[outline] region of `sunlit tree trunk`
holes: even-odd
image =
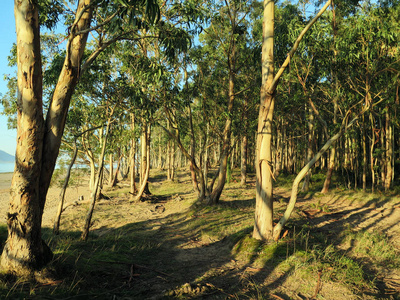
[[[366,136],[366,132],[365,128],[366,128],[365,118],[363,115],[362,128],[362,148],[363,154],[362,163],[363,167],[362,176],[362,181],[363,191],[366,192],[367,182],[367,147]]]
[[[122,157],[123,159],[123,154],[121,153],[121,149],[118,149],[119,156],[116,170],[114,175],[110,187],[115,187],[117,183],[118,179],[118,173],[120,172]]]
[[[40,47],[40,39],[37,6],[30,1],[15,1],[14,11],[16,24],[17,40],[18,87],[17,108],[17,137],[16,162],[11,187],[11,196],[9,210],[7,215],[8,237],[1,258],[1,267],[6,271],[28,276],[33,270],[46,264],[51,258],[51,253],[45,245],[41,237],[41,224],[43,209],[41,196],[39,192],[39,185],[42,160],[44,126],[42,108],[42,77]]]
[[[167,179],[168,181],[172,181],[171,176],[171,145],[172,141],[169,139],[168,138],[167,144],[166,155],[166,159],[167,175]],[[167,123],[167,130],[170,130],[170,125],[168,120]]]
[[[244,133],[241,140],[241,185],[245,185],[246,184],[247,170],[247,137],[246,133]]]
[[[220,154],[218,180],[217,184],[210,195],[209,202],[211,204],[217,204],[219,201],[222,192],[225,185],[227,173],[229,152],[230,152],[231,140],[231,136],[232,118],[231,114],[233,107],[235,96],[234,90],[235,86],[235,74],[236,52],[236,46],[234,40],[231,50],[231,56],[228,63],[229,65],[229,82],[228,95],[227,116],[223,133],[223,138],[222,149]]]
[[[255,164],[256,170],[256,197],[255,220],[253,233],[253,237],[260,240],[271,240],[273,237],[273,208],[272,157],[271,151],[272,131],[273,114],[275,101],[275,95],[268,92],[274,76],[274,12],[275,6],[274,1],[264,0],[263,40],[262,47],[262,77],[260,103],[258,122],[257,137],[256,160]]]
[[[114,161],[113,160],[113,154],[111,154],[113,153],[109,154],[109,178],[108,185],[111,187],[113,183],[114,179],[113,181],[113,176],[114,172],[113,165]]]
[[[141,146],[141,162],[140,183],[140,187],[137,195],[136,196],[135,201],[139,201],[143,195],[143,194],[148,195],[152,194],[149,192],[148,182],[150,167],[150,139],[149,141],[150,133],[150,126],[145,118],[142,118],[142,123]]]
[[[130,199],[133,200],[133,197],[136,191],[136,184],[135,180],[136,174],[136,165],[135,160],[136,150],[136,146],[135,127],[135,118],[133,113],[130,114],[131,120],[131,128],[132,136],[131,140],[130,159]]]
[[[314,130],[314,118],[313,111],[311,107],[309,107],[308,110],[308,139],[307,156],[306,161],[308,162],[312,159],[313,155],[313,150]],[[307,173],[303,182],[302,191],[304,192],[308,192],[309,188],[309,184],[311,175],[311,168],[309,169]]]
[[[71,173],[72,168],[75,162],[78,152],[78,148],[76,143],[76,139],[75,137],[74,144],[73,155],[71,159],[71,161],[68,167],[67,173],[65,178],[63,186],[60,193],[60,197],[59,204],[58,208],[53,227],[53,233],[55,234],[59,234],[59,230],[61,218],[61,214],[62,214],[65,196],[66,191]]]
[[[386,136],[386,172],[385,191],[387,191],[391,188],[392,172],[393,172],[392,168],[393,162],[392,164],[393,158],[393,132],[390,117],[389,107],[387,105],[385,114],[386,116],[386,122],[385,126]]]
[[[375,120],[371,112],[370,116],[371,126],[371,131],[370,150],[370,161],[371,181],[371,188],[372,194],[375,190],[375,171],[374,166],[375,160],[374,155],[375,137]]]
[[[323,187],[320,193],[328,193],[330,185],[335,165],[335,161],[337,149],[336,148],[336,143],[333,143],[332,146],[329,158],[328,168],[326,176]],[[335,69],[335,66],[333,66],[334,70],[332,70],[332,75],[334,79],[335,95],[333,99],[334,110],[333,121],[333,127],[335,128],[337,123],[338,103],[339,92],[338,75]],[[333,39],[335,42],[337,34],[337,27],[335,9],[333,1],[332,2],[332,19]],[[338,63],[337,62],[338,50],[337,50],[334,41],[334,64]]]
[[[146,168],[145,168],[141,170],[145,173],[142,174],[143,176],[141,185],[137,194],[134,200],[136,202],[140,201],[144,193],[145,195],[147,189],[147,194],[150,194],[150,191],[148,189],[148,181],[150,170],[150,143],[148,139],[150,135],[150,128],[147,130],[146,128],[145,131],[146,132],[145,136],[141,135],[143,140],[144,136],[147,141],[144,148],[142,145],[142,151],[146,151],[144,152],[146,153],[144,157],[141,158],[146,160],[145,162]],[[142,163],[143,165],[143,160]]]
[[[170,158],[170,180],[173,181],[175,180],[175,158],[176,146],[175,141],[170,141],[172,144]]]
[[[101,178],[103,174],[104,160],[105,153],[106,149],[108,135],[111,121],[111,117],[108,117],[107,124],[102,142],[102,147],[100,155],[99,160],[98,172],[96,178],[94,188],[91,192],[90,199],[90,203],[83,230],[81,237],[82,240],[85,241],[88,239],[89,231],[91,226],[91,222],[93,214],[96,201],[98,196]],[[112,112],[109,114],[112,115]]]
[[[70,101],[76,85],[80,76],[80,71],[82,59],[86,44],[88,33],[84,33],[76,34],[79,32],[90,27],[90,23],[92,16],[92,9],[91,0],[79,0],[78,7],[76,14],[78,18],[70,28],[71,33],[67,45],[66,57],[56,86],[46,115],[43,155],[43,160],[40,178],[40,191],[43,207],[58,155],[67,115]]]

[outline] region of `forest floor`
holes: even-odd
[[[54,252],[54,260],[42,274],[42,281],[14,281],[6,276],[0,275],[0,298],[19,299],[330,299],[400,299],[400,196],[393,194],[370,194],[334,186],[329,194],[319,194],[322,178],[315,175],[309,193],[300,193],[296,209],[284,232],[284,238],[278,242],[265,243],[251,239],[255,201],[254,177],[244,187],[234,180],[226,185],[219,205],[208,207],[196,205],[196,199],[187,171],[178,172],[175,182],[165,181],[165,172],[152,169],[149,187],[152,195],[138,203],[130,203],[128,182],[119,182],[117,187],[103,190],[108,200],[100,200],[95,209],[88,242],[79,241],[88,206],[89,194],[85,177],[74,177],[67,191],[66,208],[62,215],[61,232],[57,237],[51,232],[60,190],[56,181],[50,189],[43,219],[43,236]],[[275,185],[275,209],[276,221],[282,215],[290,196],[291,177],[281,177]],[[0,174],[0,211],[7,212],[10,174]],[[6,236],[5,218],[0,220],[0,244],[4,243]]]

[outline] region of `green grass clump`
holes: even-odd
[[[354,244],[352,251],[357,255],[369,258],[372,261],[378,264],[383,266],[398,267],[400,266],[400,260],[398,251],[396,251],[395,247],[391,244],[386,234],[379,232],[361,232],[355,233],[348,235],[349,242]]]

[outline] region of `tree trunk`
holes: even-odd
[[[15,1],[14,10],[16,24],[17,42],[18,85],[17,108],[17,135],[16,162],[11,187],[11,196],[9,210],[7,217],[8,237],[1,258],[1,267],[6,272],[26,276],[33,274],[34,270],[43,266],[49,262],[52,256],[51,250],[46,246],[41,237],[41,224],[45,199],[39,191],[40,187],[40,174],[42,166],[42,159],[44,127],[42,107],[42,76],[40,46],[40,38],[38,18],[38,7],[31,0]]]
[[[114,161],[113,160],[113,154],[109,154],[109,179],[108,184],[111,188],[113,186],[114,176],[113,178],[114,173],[113,166]]]
[[[162,162],[162,143],[161,145],[162,140],[161,136],[161,132],[160,130],[159,138],[159,142],[158,149],[159,147],[158,156],[159,156],[158,159],[158,167],[160,170],[163,169]]]
[[[166,159],[167,175],[167,179],[168,181],[172,181],[171,178],[171,158],[172,160],[171,154],[172,150],[171,149],[171,139],[168,138],[167,144],[167,148],[166,151],[167,151],[166,155]],[[169,121],[167,121],[167,122],[167,128],[169,131],[170,127]]]
[[[339,91],[338,75],[336,71],[335,65],[337,62],[338,51],[334,41],[334,47],[333,51],[334,57],[334,63],[333,70],[331,71],[335,86],[335,95],[333,99],[334,110],[333,123],[334,128],[337,123],[337,119]],[[323,187],[320,193],[327,193],[329,190],[333,172],[335,166],[336,148],[336,143],[333,143],[331,149],[328,168],[326,176]],[[332,20],[333,38],[335,42],[337,34],[337,26],[336,22],[335,9],[333,1],[332,2],[332,13],[333,17]]]
[[[375,120],[371,113],[370,115],[371,123],[371,133],[372,135],[370,143],[370,161],[371,179],[371,189],[372,193],[374,192],[375,188],[375,178],[374,161],[375,163],[374,154],[375,136]]]
[[[148,188],[148,181],[150,169],[150,145],[149,141],[150,129],[145,128],[143,132],[144,136],[142,134],[142,140],[144,137],[147,142],[145,142],[145,148],[142,147],[142,151],[146,151],[144,152],[146,153],[144,157],[142,155],[142,159],[146,159],[145,164],[146,168],[144,171],[142,168],[142,172],[144,172],[141,185],[139,189],[138,193],[133,201],[136,202],[140,201],[144,193],[145,194],[150,195],[150,192]],[[142,160],[142,164],[143,166],[143,162]]]
[[[385,123],[386,131],[386,173],[385,190],[386,192],[390,189],[391,185],[392,175],[393,171],[392,168],[393,162],[392,164],[393,158],[393,132],[390,117],[389,107],[387,105],[386,110],[386,125]]]
[[[308,136],[307,159],[306,157],[307,162],[311,160],[313,156],[313,152],[314,132],[314,118],[313,111],[311,107],[308,107]],[[303,183],[302,190],[304,192],[308,192],[309,190],[309,185],[311,174],[311,168],[309,169],[307,173]]]
[[[366,126],[365,119],[363,115],[362,130],[362,145],[363,157],[362,159],[363,163],[362,180],[363,192],[366,192],[367,180],[367,150],[366,133],[366,129],[365,131]]]
[[[115,187],[117,183],[118,179],[118,174],[120,170],[122,158],[123,158],[123,154],[121,154],[121,150],[119,148],[119,157],[116,170],[115,172],[115,176],[114,174],[113,179],[111,183],[110,187]]]
[[[59,205],[55,219],[54,225],[53,228],[53,233],[57,235],[59,234],[60,221],[63,208],[66,190],[68,186],[68,184],[70,177],[72,168],[75,162],[77,156],[78,150],[76,142],[76,138],[74,141],[74,149],[73,155],[71,159],[64,182],[63,186],[60,193],[60,200]]]
[[[172,144],[172,148],[170,160],[170,180],[173,181],[175,180],[175,154],[176,150],[175,141],[170,141]]]
[[[82,240],[85,241],[88,239],[89,232],[91,224],[91,220],[93,215],[94,209],[100,183],[103,173],[104,159],[107,141],[110,125],[111,121],[111,117],[110,117],[107,122],[107,126],[106,126],[104,138],[100,156],[99,159],[99,164],[98,171],[95,182],[94,188],[91,192],[90,198],[90,204],[88,212],[86,218],[85,223],[81,237]],[[112,115],[112,111],[111,114],[109,115]]]
[[[242,137],[241,144],[241,185],[246,185],[247,169],[247,137],[245,133],[244,133]]]
[[[136,146],[135,127],[135,121],[134,114],[130,113],[131,119],[131,127],[132,137],[131,141],[130,158],[130,199],[133,200],[133,197],[136,191],[136,184],[135,180],[136,170],[135,156],[136,152]]]
[[[272,90],[272,95],[269,91],[271,85],[274,77],[274,13],[275,5],[273,1],[264,0],[263,42],[262,47],[262,77],[259,114],[258,120],[256,158],[255,166],[256,168],[256,196],[255,219],[253,234],[254,238],[260,240],[271,240],[273,237],[273,191],[272,174],[273,176],[271,149],[273,115],[275,100],[275,90]]]
[[[258,117],[256,160],[256,198],[255,223],[253,233],[254,238],[262,240],[269,240],[273,238],[273,197],[271,149],[272,127],[274,105],[275,101],[274,96],[280,77],[288,65],[304,35],[322,14],[330,4],[332,0],[329,0],[320,11],[307,25],[302,31],[296,40],[294,45],[275,77],[273,77],[274,69],[273,47],[274,43],[274,1],[264,0],[263,44],[262,45],[262,84],[261,89],[259,119]]]
[[[218,181],[216,186],[210,195],[209,200],[209,204],[217,204],[219,201],[222,192],[225,185],[227,172],[229,152],[230,152],[231,140],[231,135],[232,117],[231,115],[235,98],[235,73],[236,51],[236,47],[234,39],[233,44],[231,48],[231,55],[229,59],[228,65],[230,66],[229,71],[229,83],[228,96],[227,115],[224,128],[223,135],[223,144],[220,158],[219,162],[220,164],[219,168]]]
[[[342,135],[342,129],[338,133],[328,140],[318,153],[308,162],[298,174],[293,182],[292,186],[292,190],[290,199],[284,214],[280,220],[274,228],[273,236],[274,240],[278,240],[281,232],[288,219],[289,219],[297,201],[298,187],[301,181],[306,175],[310,168],[314,165],[316,161],[318,161],[324,152],[329,149],[329,147]],[[349,127],[352,125],[348,126]]]
[[[150,126],[145,118],[143,118],[142,123],[141,149],[141,173],[140,187],[138,193],[133,201],[139,201],[143,195],[149,195],[151,194],[149,190],[148,183],[149,174],[150,168],[150,143],[149,139],[150,133]]]
[[[90,166],[90,173],[89,190],[92,192],[94,188],[96,174],[96,170],[94,158],[93,154],[90,150],[88,153],[89,162]]]
[[[142,118],[142,126],[141,147],[141,162],[140,183],[140,190],[144,187],[143,193],[150,196],[150,192],[148,186],[148,182],[146,178],[145,180],[147,169],[151,168],[150,167],[149,163],[150,161],[150,157],[147,157],[150,155],[150,151],[148,151],[149,145],[149,136],[148,132],[149,130],[149,126],[150,126],[145,118]]]
[[[76,85],[80,76],[80,70],[82,59],[86,44],[88,33],[85,33],[76,35],[76,32],[80,32],[90,27],[90,23],[92,16],[93,5],[91,5],[91,0],[79,0],[76,16],[78,18],[73,24],[70,29],[71,34],[67,43],[66,57],[47,112],[45,127],[45,133],[43,143],[43,159],[40,177],[40,188],[41,206],[44,207],[46,197],[58,155],[62,136],[64,129],[70,101]]]

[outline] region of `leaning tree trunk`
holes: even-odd
[[[75,35],[77,32],[81,32],[90,27],[93,6],[91,4],[92,0],[80,0],[78,4],[78,8],[76,13],[77,19],[70,28],[70,36],[67,45],[66,57],[56,86],[50,104],[46,117],[45,128],[42,169],[40,175],[40,184],[41,206],[44,207],[46,197],[58,155],[67,115],[70,101],[76,85],[80,76],[82,59],[88,35],[88,32],[82,33]]]
[[[99,159],[99,164],[98,171],[95,182],[94,188],[91,192],[90,198],[90,204],[88,212],[86,218],[85,223],[81,237],[82,240],[85,241],[88,239],[89,232],[91,224],[91,220],[93,215],[94,209],[99,188],[101,179],[103,174],[104,160],[108,135],[111,121],[111,117],[107,120],[107,122],[103,143]],[[113,109],[110,114],[111,115],[113,114]]]
[[[218,180],[217,184],[213,190],[209,197],[209,204],[217,204],[219,201],[222,192],[225,185],[227,173],[229,152],[230,152],[232,119],[231,114],[232,113],[235,96],[234,87],[235,89],[235,72],[236,50],[235,42],[233,40],[233,44],[231,48],[231,55],[229,63],[230,67],[229,74],[228,104],[227,111],[227,116],[223,133],[223,145],[220,157],[219,163],[220,163],[218,176]]]
[[[112,181],[110,186],[113,187],[115,187],[117,183],[118,179],[118,174],[120,171],[121,163],[123,156],[123,154],[121,154],[121,150],[119,148],[119,157],[116,170],[115,173],[115,175],[113,177],[113,181]]]
[[[65,198],[66,189],[67,189],[71,173],[71,171],[76,159],[78,151],[78,148],[76,143],[76,139],[75,137],[74,143],[73,156],[72,156],[70,164],[69,164],[67,172],[62,189],[60,193],[60,200],[58,208],[53,227],[53,233],[57,235],[58,233],[59,235],[59,231],[61,216],[63,209],[64,202]]]
[[[273,236],[274,240],[278,240],[284,225],[286,224],[290,217],[292,213],[295,206],[297,200],[298,188],[301,181],[306,175],[310,169],[321,157],[329,148],[333,144],[334,144],[339,137],[345,132],[359,119],[359,115],[355,117],[345,126],[343,121],[340,129],[338,133],[331,137],[319,151],[302,169],[298,174],[295,179],[292,185],[292,190],[290,199],[286,209],[283,215],[280,220],[275,226],[273,232]],[[365,107],[360,114],[362,114],[366,111]]]

